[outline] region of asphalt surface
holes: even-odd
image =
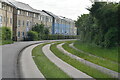
[[[38,41],[37,42],[35,41],[36,42],[31,41],[33,42],[16,42],[13,44],[3,45],[2,48],[2,78],[19,78],[19,74],[16,73],[17,71],[16,72],[17,68],[17,61],[19,52],[25,47],[31,44],[38,43]],[[39,41],[39,42],[43,42],[41,41]]]
[[[2,47],[2,53],[1,52],[0,55],[2,54],[2,59],[0,60],[2,60],[2,64],[0,64],[0,69],[2,66],[2,78],[20,78],[19,75],[21,75],[17,73],[18,71],[18,67],[17,63],[19,56],[18,56],[21,50],[27,46],[33,44],[43,42],[59,41],[64,41],[62,40],[47,40],[43,41],[36,41],[22,42],[15,42],[14,44],[10,44],[1,46],[0,47]],[[74,39],[69,39],[72,40]]]
[[[2,79],[2,46],[0,46],[0,79]]]

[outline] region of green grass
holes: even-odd
[[[59,44],[54,44],[50,47],[51,50],[55,55],[61,59],[74,67],[79,70],[95,78],[97,78],[97,80],[101,80],[101,78],[111,78],[110,76],[99,71],[84,64],[78,61],[77,60],[70,57],[60,51],[56,48],[57,47],[55,46]],[[106,80],[106,79],[102,79],[105,80]],[[111,79],[108,79],[109,80]]]
[[[113,61],[118,62],[118,59],[120,64],[120,60],[118,58],[118,47],[110,48],[111,49],[101,48],[96,46],[92,44],[82,43],[80,41],[76,41],[74,45],[75,47],[86,52],[89,52],[91,54],[102,57],[109,60]],[[119,57],[120,57],[120,56],[119,55]]]
[[[15,41],[9,40],[0,40],[0,45],[11,44]]]
[[[42,47],[46,44],[41,44],[43,45],[40,45],[34,48],[32,52],[32,55],[36,57],[33,58],[37,66],[42,73],[45,77],[46,78],[48,79],[46,80],[49,80],[49,78],[61,78],[59,80],[64,80],[62,78],[65,78],[67,80],[72,80],[68,75],[61,70],[53,63],[46,57],[42,51]]]
[[[120,66],[117,65],[119,64],[115,63],[114,63],[109,60],[105,60],[91,56],[87,55],[88,54],[81,53],[78,51],[74,49],[69,46],[69,43],[67,43],[63,45],[63,47],[66,51],[70,52],[70,53],[75,55],[86,60],[99,65],[107,68],[115,71],[120,72],[118,69],[118,67],[120,67]]]

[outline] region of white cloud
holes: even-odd
[[[74,20],[76,20],[78,16],[79,16],[84,13],[86,13],[86,14],[90,12],[85,9],[89,7],[92,5],[92,4],[90,0],[16,0],[22,2],[23,2],[28,4],[34,8],[40,10],[45,10],[53,12],[54,14],[70,18]],[[115,1],[117,0],[113,0]]]

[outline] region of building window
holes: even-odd
[[[18,10],[18,14],[21,14],[21,12],[22,11]]]
[[[27,16],[29,16],[29,13],[27,11]]]
[[[29,25],[29,21],[28,20],[26,24],[28,28]]]
[[[22,21],[18,20],[18,27],[20,27],[21,22]]]
[[[2,16],[0,16],[0,27],[2,27]]]
[[[32,22],[30,22],[30,26],[32,26]]]
[[[25,24],[25,23],[23,20],[23,28]]]
[[[36,17],[35,13],[34,15],[34,19]]]
[[[39,21],[41,18],[39,14],[39,16]]]
[[[2,4],[2,9],[5,9],[6,8],[5,4]]]
[[[22,37],[24,37],[24,32],[22,32]]]
[[[10,18],[10,24],[12,24],[12,18]]]
[[[20,31],[18,31],[18,38],[20,38]]]
[[[42,22],[42,15],[40,19]]]
[[[0,1],[0,8],[2,8],[2,3]]]

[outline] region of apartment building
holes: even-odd
[[[45,27],[49,29],[50,34],[52,34],[52,17],[47,14],[44,12],[40,11],[41,19],[41,23],[44,24]]]
[[[12,37],[13,35],[13,40],[18,41],[25,40],[23,39],[27,37],[27,32],[30,31],[35,24],[44,24],[45,27],[49,29],[51,35],[52,34],[56,34],[69,35],[73,35],[75,29],[75,25],[74,21],[73,21],[70,19],[64,17],[58,16],[48,11],[43,10],[43,11],[38,10],[34,9],[30,6],[27,4],[13,0],[0,0],[0,27],[4,26],[9,27],[10,27],[11,31],[13,32]]]
[[[42,11],[46,13],[52,17],[52,34],[56,34],[69,35],[75,35],[75,31],[77,34],[75,27],[75,22],[73,20],[60,16],[58,16],[48,11],[42,10]]]
[[[7,27],[9,27],[12,31],[13,27],[12,28],[13,25],[13,7],[11,3],[10,3],[6,0],[0,0],[0,27],[4,26]]]
[[[13,24],[14,32],[13,37],[14,35],[14,40],[18,41],[23,40],[27,37],[27,32],[30,31],[35,24],[44,24],[46,28],[47,27],[48,27],[51,33],[51,29],[50,29],[52,25],[52,21],[51,18],[52,20],[51,16],[50,16],[43,12],[39,10],[34,9],[30,6],[27,4],[21,2],[10,0],[9,1],[14,5],[13,16],[14,20],[13,18],[14,23]]]

